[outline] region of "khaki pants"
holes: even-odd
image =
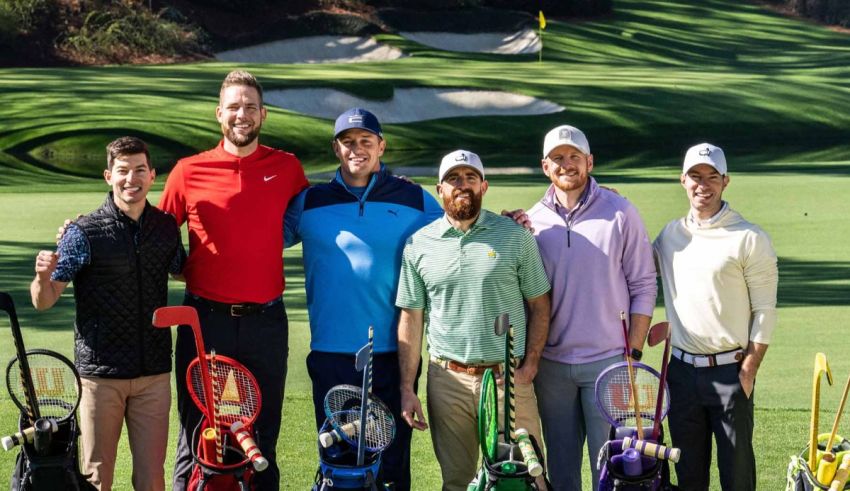
[[[112,379],[93,377],[82,378],[82,393],[79,413],[80,417],[82,466],[82,474],[91,474],[89,481],[101,491],[112,490],[118,442],[125,419],[133,462],[132,485],[136,491],[161,491],[165,489],[164,478],[164,465],[167,446],[169,413],[171,398],[170,373],[129,379]],[[119,483],[123,489],[126,483]]]
[[[446,491],[465,491],[478,470],[479,448],[477,416],[481,389],[482,375],[470,375],[445,369],[431,361],[428,368],[427,401],[431,434],[436,456],[441,468],[443,484],[442,489]],[[516,384],[515,389],[516,413],[516,428],[524,428],[540,442],[540,424],[533,384],[522,385]],[[498,392],[500,403],[505,395],[500,386]],[[503,422],[502,403],[499,407],[499,420]]]

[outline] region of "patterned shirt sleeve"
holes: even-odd
[[[56,270],[51,275],[51,280],[68,283],[72,281],[76,275],[82,268],[90,263],[90,247],[87,239],[80,228],[75,224],[71,223],[66,229],[58,245],[57,250],[59,258]]]
[[[401,272],[396,302],[396,306],[400,308],[421,309],[425,309],[426,305],[426,290],[423,279],[417,270],[415,262],[415,252],[414,248],[413,237],[408,239],[403,251]]]
[[[522,246],[520,254],[518,272],[520,283],[520,287],[523,297],[527,299],[535,298],[546,293],[551,289],[549,281],[545,271],[536,241],[531,233],[526,230],[522,230]]]

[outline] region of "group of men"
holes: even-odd
[[[723,150],[707,143],[688,150],[680,179],[691,203],[688,215],[667,225],[653,244],[635,207],[614,191],[600,187],[590,175],[594,164],[587,137],[575,126],[558,126],[544,137],[541,166],[552,185],[531,210],[496,215],[481,207],[488,185],[481,157],[463,149],[447,154],[439,165],[436,193],[443,206],[419,186],[392,175],[381,161],[387,146],[378,117],[357,107],[336,118],[332,148],[341,165],[331,182],[309,186],[299,161],[291,154],[260,145],[259,134],[266,115],[260,83],[248,72],[234,71],[224,79],[216,112],[224,137],[216,148],[179,161],[168,177],[158,210],[145,200],[155,176],[145,143],[133,137],[120,138],[109,145],[105,179],[112,187],[103,206],[67,227],[56,251],[39,251],[31,291],[37,309],[51,308],[71,280],[76,285],[75,362],[85,382],[81,412],[83,471],[100,490],[111,489],[120,428],[126,419],[133,461],[133,487],[148,490],[163,490],[169,404],[170,332],[151,327],[151,312],[167,303],[167,274],[186,282],[185,304],[197,308],[207,348],[241,361],[257,377],[265,404],[255,424],[258,445],[272,465],[256,476],[257,489],[279,489],[276,451],[287,366],[288,326],[283,302],[282,247],[302,243],[311,340],[307,366],[312,383],[317,430],[324,420],[323,398],[330,386],[359,383],[353,355],[366,342],[369,325],[375,329],[374,393],[388,405],[399,423],[395,440],[385,453],[380,480],[400,490],[411,489],[410,446],[412,431],[430,429],[445,490],[466,490],[479,462],[476,423],[481,376],[488,367],[500,373],[504,342],[493,333],[494,318],[507,312],[515,333],[517,423],[545,445],[550,481],[555,490],[579,490],[585,442],[595,489],[597,483],[596,456],[610,429],[592,401],[596,375],[625,355],[619,312],[629,312],[630,357],[639,361],[656,300],[656,276],[662,277],[674,349],[669,373],[671,443],[683,449],[676,473],[682,489],[706,490],[714,434],[723,489],[755,489],[755,464],[752,446],[754,380],[775,323],[776,257],[767,234],[735,213],[721,197],[729,181]],[[178,374],[177,400],[181,423],[172,488],[185,490],[191,466],[191,434],[201,417]],[[176,348],[176,371],[182,375],[195,353],[189,329],[179,329]],[[428,339],[428,422],[417,394],[423,336]],[[188,223],[189,254],[182,249],[179,227]]]

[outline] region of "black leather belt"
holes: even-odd
[[[277,298],[271,301],[264,303],[249,303],[249,302],[233,304],[218,302],[194,295],[191,295],[193,299],[209,307],[211,310],[229,315],[233,317],[240,317],[253,315],[259,313],[268,308],[276,305],[282,302],[282,298]]]

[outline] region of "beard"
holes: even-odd
[[[261,129],[262,123],[259,123],[253,126],[252,131],[246,134],[236,134],[232,126],[227,123],[221,123],[221,129],[223,134],[226,139],[234,145],[238,147],[244,147],[252,143],[258,138]]]
[[[561,181],[555,174],[550,179],[554,186],[564,192],[571,191],[582,188],[586,185],[589,180],[588,173],[583,175],[578,175],[573,179],[566,182]]]
[[[451,197],[443,197],[443,203],[446,214],[454,220],[468,220],[476,217],[480,212],[482,204],[483,194],[476,194],[471,191],[454,190]],[[462,193],[469,197],[469,201],[455,201]]]

